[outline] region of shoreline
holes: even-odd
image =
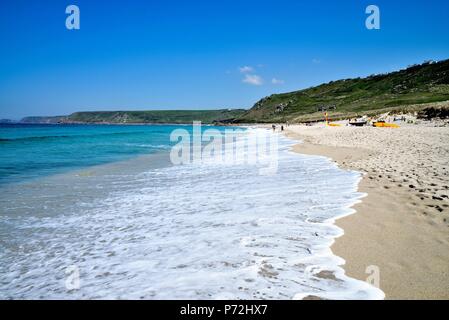
[[[356,213],[336,219],[336,225],[344,230],[344,235],[336,239],[331,248],[332,252],[346,261],[342,267],[348,276],[365,281],[370,277],[371,266],[377,267],[379,271],[380,288],[385,294],[385,299],[449,299],[449,240],[447,235],[448,227],[447,221],[434,212],[426,212],[436,207],[444,209],[442,213],[447,214],[447,207],[438,200],[426,197],[421,203],[415,198],[415,194],[400,184],[392,183],[387,167],[373,166],[377,169],[370,172],[366,165],[373,158],[384,158],[384,149],[369,148],[369,140],[350,147],[351,139],[358,139],[357,134],[364,128],[333,128],[292,125],[284,130],[288,137],[302,141],[291,150],[302,154],[326,156],[336,162],[341,169],[360,171],[363,175],[357,191],[368,194],[352,207]],[[403,136],[401,131],[375,131],[367,127],[367,136],[379,133],[397,134]],[[340,138],[349,140],[347,145],[333,138],[334,132],[338,132]],[[396,157],[385,158],[385,163],[392,162],[394,168]],[[413,129],[406,129],[406,134],[410,135]],[[447,127],[443,133],[448,134]]]

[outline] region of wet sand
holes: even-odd
[[[344,229],[345,234],[332,246],[333,253],[346,259],[344,269],[348,275],[365,281],[370,275],[368,266],[378,266],[380,273],[380,287],[385,293],[387,299],[449,299],[449,163],[449,127],[436,127],[428,125],[407,125],[397,129],[365,127],[333,127],[315,126],[309,127],[297,125],[286,128],[286,135],[303,141],[294,147],[294,151],[305,154],[322,155],[332,158],[343,168],[363,172],[364,176],[358,189],[368,195],[360,203],[354,206],[356,213],[338,220],[337,225]]]

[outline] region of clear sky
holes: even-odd
[[[445,0],[341,0],[335,1],[289,0],[210,0],[206,1],[134,0],[125,1],[101,0],[0,0],[0,118],[18,119],[28,115],[64,115],[76,111],[97,110],[184,109],[239,107],[249,108],[259,99],[269,94],[297,90],[332,80],[391,71],[428,60],[449,59],[449,1]],[[381,12],[381,30],[369,30],[365,28],[366,6],[376,4]],[[73,3],[80,8],[81,30],[66,30],[66,6]]]

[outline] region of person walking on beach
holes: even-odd
[[[272,128],[274,133],[276,129],[276,127],[273,123]]]
[[[282,124],[281,127],[281,131],[284,131],[284,128]]]

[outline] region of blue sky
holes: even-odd
[[[367,1],[343,0],[335,1],[265,0],[180,1],[154,0],[138,1],[74,0],[65,1],[57,0],[1,0],[0,6],[0,117],[17,119],[29,115],[61,115],[83,110],[202,109],[236,107],[250,107],[259,99],[269,94],[297,90],[332,80],[395,70],[430,59],[439,60],[449,58],[449,0],[404,1]],[[81,30],[67,30],[65,26],[65,8],[70,4],[76,4],[81,10]],[[379,6],[381,13],[381,30],[367,30],[365,26],[365,8],[372,3]]]

